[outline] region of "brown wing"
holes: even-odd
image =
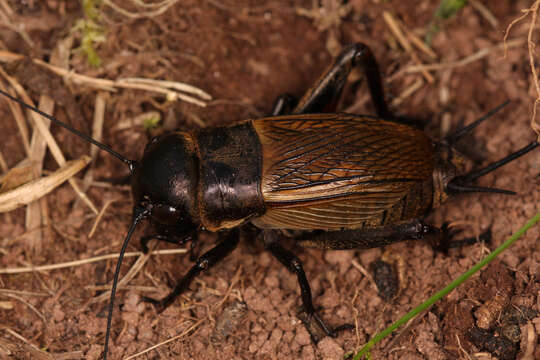
[[[407,126],[375,118],[342,114],[310,114],[295,116],[286,116],[254,120],[253,125],[261,140],[263,159],[263,172],[261,190],[267,206],[267,213],[255,221],[258,226],[297,229],[326,229],[359,228],[381,222],[381,216],[405,198],[412,187],[431,179],[433,170],[433,148],[431,142],[423,132]]]

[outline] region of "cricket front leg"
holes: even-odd
[[[196,263],[178,282],[172,292],[162,299],[159,300],[147,297],[143,297],[143,301],[152,303],[155,307],[158,313],[164,311],[168,306],[174,302],[176,298],[187,290],[194,278],[202,272],[211,268],[222,260],[235,249],[239,241],[239,233],[236,229],[227,233],[226,237],[220,243],[197,259]]]

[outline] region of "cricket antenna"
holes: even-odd
[[[111,294],[109,302],[108,310],[107,325],[105,337],[104,349],[103,356],[103,360],[107,359],[108,350],[108,346],[110,335],[112,323],[112,318],[115,298],[118,280],[121,266],[126,249],[128,244],[137,225],[145,218],[150,214],[151,209],[147,208],[135,207],[134,212],[133,219],[125,239],[122,245],[117,262],[112,285],[111,290]]]
[[[137,225],[151,213],[151,206],[147,207],[135,207],[133,215],[133,219],[121,249],[117,263],[111,290],[111,295],[108,308],[107,328],[106,331],[103,358],[105,360],[107,359],[108,347],[112,323],[112,318],[115,298],[120,269],[127,246],[134,232]],[[133,173],[138,163],[136,161],[128,159],[114,150],[89,136],[35,107],[30,105],[6,92],[0,89],[0,93],[23,106],[23,107],[35,112],[83,139],[90,143],[107,152],[128,165],[131,173]]]
[[[37,108],[26,103],[20,99],[15,97],[8,93],[0,89],[1,94],[18,103],[22,106],[30,110],[35,112],[67,130],[112,155],[123,162],[128,165],[131,173],[133,173],[137,163],[136,161],[128,159],[122,155],[115,151],[109,147],[76,129],[48,114],[42,111]]]

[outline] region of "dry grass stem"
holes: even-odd
[[[180,334],[162,342],[154,345],[140,352],[130,356],[127,357],[123,360],[129,360],[145,354],[161,346],[179,339],[185,336],[194,330],[206,320],[207,320],[207,317],[201,319],[194,324],[190,327]]]
[[[17,187],[34,180],[34,178],[31,170],[33,165],[28,161],[26,161],[20,164],[19,164],[11,169],[0,178],[0,194],[2,194]]]
[[[460,338],[459,337],[457,333],[456,335],[456,339],[458,346],[458,348],[463,355],[464,355],[466,359],[470,360],[474,360],[473,359],[469,353],[465,350],[461,344]]]
[[[369,272],[359,263],[355,260],[354,259],[351,263],[356,269],[368,279],[373,286],[376,286],[373,278]]]
[[[55,360],[76,360],[84,358],[84,353],[81,351],[68,351],[70,352],[57,353],[53,353],[53,356]]]
[[[117,88],[126,88],[144,90],[164,94],[169,101],[173,101],[180,99],[200,106],[205,107],[206,103],[191,96],[182,94],[177,91],[169,89],[160,85],[152,84],[147,84],[139,82],[130,81],[125,79],[114,80],[102,79],[92,77],[80,74],[57,67],[37,59],[32,60],[37,64],[45,67],[60,76],[64,77],[66,81],[71,81],[76,84],[90,86],[102,90],[115,92]],[[187,84],[175,82],[175,86],[180,87]],[[205,91],[198,89],[202,92]],[[192,87],[190,84],[188,87]]]
[[[34,179],[39,179],[42,174],[43,165],[47,147],[47,144],[44,138],[40,133],[34,129],[31,140],[29,157],[32,165],[31,171]],[[45,199],[40,198],[36,201],[32,202],[26,207],[25,227],[27,230],[40,228],[48,223],[48,208]],[[42,231],[36,231],[25,238],[26,241],[30,248],[37,252],[41,251],[42,247],[43,236]],[[54,102],[48,95],[41,95],[40,98],[38,108],[45,113],[52,114],[54,110]],[[48,131],[50,128],[50,120],[43,121]]]
[[[14,12],[10,7],[6,0],[1,0],[0,3],[0,7],[5,14],[9,17],[10,17],[14,16]]]
[[[412,44],[413,45],[433,60],[436,60],[438,56],[437,55],[428,45],[413,32],[405,28],[406,29],[408,38]]]
[[[42,197],[50,192],[55,188],[71,177],[83,168],[90,162],[90,158],[88,156],[84,156],[80,159],[67,162],[59,169],[49,176],[37,179],[0,195],[0,213],[13,210],[23,205],[26,205]]]
[[[133,78],[129,78],[114,80],[96,78],[76,73],[72,71],[56,66],[35,58],[33,62],[50,70],[56,74],[63,77],[65,81],[80,85],[89,86],[97,89],[111,92],[115,92],[117,88],[123,88],[144,90],[164,94],[168,101],[175,101],[179,99],[202,107],[207,106],[206,102],[185,94],[178,92],[181,91],[201,97],[204,100],[210,100],[211,96],[203,90],[185,83],[147,79]],[[24,59],[22,55],[17,54],[6,51],[0,51],[0,62],[7,62]]]
[[[183,114],[184,115],[185,115],[188,120],[194,123],[201,128],[203,128],[207,126],[207,125],[203,119],[196,114],[193,114],[195,113],[188,111],[183,112]]]
[[[14,306],[12,301],[0,301],[0,309],[3,310],[13,310]]]
[[[110,205],[114,202],[120,200],[117,198],[113,199],[110,199],[106,201],[101,210],[96,218],[92,227],[89,233],[88,238],[92,238],[103,216]]]
[[[36,46],[34,42],[33,42],[31,38],[25,30],[24,26],[17,25],[12,23],[12,20],[15,19],[15,15],[12,9],[10,8],[8,3],[2,0],[0,8],[0,27],[2,26],[6,27],[19,35],[27,44],[31,48],[35,48]]]
[[[401,93],[398,97],[393,100],[392,99],[391,105],[393,106],[397,106],[401,104],[401,103],[424,85],[424,80],[421,78],[417,78],[416,81],[409,86],[403,91]]]
[[[30,344],[30,342],[24,337],[18,333],[11,329],[6,327],[6,328],[2,329],[4,330],[16,338],[28,344]]]
[[[18,54],[4,50],[0,50],[0,62],[10,62],[18,60],[21,60],[25,57],[22,55]]]
[[[26,305],[42,319],[44,324],[46,324],[47,320],[44,315],[40,312],[31,304],[27,301],[21,297],[17,295],[8,293],[4,293],[0,295],[3,296],[14,299]]]
[[[1,151],[0,152],[0,169],[2,172],[3,173],[7,173],[9,170],[7,163],[4,156],[3,155]]]
[[[31,151],[30,149],[29,132],[23,113],[19,105],[12,101],[8,101],[8,104],[17,124],[19,132],[21,136],[23,142],[23,146],[27,155],[30,155]],[[8,92],[12,95],[14,95],[13,91],[4,87],[2,83],[0,83],[0,89]]]
[[[24,343],[23,347],[27,354],[28,358],[40,360],[44,360],[45,359],[50,360],[54,360],[54,357],[50,354],[40,349],[29,341],[29,340],[24,337],[13,330],[7,327],[2,329],[14,337],[20,340]],[[16,347],[19,348],[19,346]]]
[[[523,356],[520,360],[534,360],[535,358],[534,354],[536,349],[538,336],[536,330],[535,332],[535,327],[532,322],[528,321],[524,326],[525,330],[522,334],[522,339],[525,338],[525,341],[520,342],[526,344],[525,349]]]
[[[151,9],[147,11],[135,12],[131,12],[117,5],[111,0],[103,0],[103,4],[111,8],[122,15],[131,19],[148,18],[155,17],[160,15],[167,11],[173,5],[179,1],[177,0],[164,0],[158,3],[145,3],[139,0],[130,0],[137,6],[146,9]]]
[[[211,100],[212,96],[203,90],[194,86],[187,84],[178,82],[162,80],[158,80],[142,78],[125,78],[117,80],[120,83],[124,83],[143,84],[150,85],[153,87],[158,87],[172,89],[192,94],[198,96],[204,100]]]
[[[0,294],[12,294],[26,296],[30,296],[47,297],[50,295],[46,293],[44,293],[32,292],[19,290],[7,289],[0,289]]]
[[[103,130],[105,114],[106,106],[106,100],[107,96],[105,92],[99,91],[96,96],[94,111],[92,130],[92,138],[100,142],[102,141],[103,135]],[[93,161],[95,159],[99,150],[96,146],[92,146],[90,150],[90,155]]]
[[[91,137],[97,141],[101,143],[103,136],[103,130],[105,114],[106,104],[106,93],[102,91],[98,91],[96,97],[93,120],[92,129],[92,133]],[[85,174],[82,181],[82,189],[86,192],[90,187],[93,182],[93,170],[91,167]],[[93,162],[96,159],[99,149],[95,146],[90,146],[90,156]],[[74,202],[73,209],[78,205],[78,202]]]
[[[48,129],[45,123],[46,119],[34,112],[30,112],[34,125],[45,139],[51,153],[61,168],[66,162],[65,158],[54,138]],[[20,84],[16,80],[10,76],[0,67],[0,73],[10,84],[17,92],[23,101],[30,105],[34,105],[32,101]],[[68,181],[77,194],[96,215],[98,210],[84,192],[81,191],[79,186],[73,179],[69,179]]]
[[[144,286],[130,285],[126,285],[121,287],[117,287],[118,290],[131,290],[141,292],[155,292],[159,289],[158,288],[154,286]],[[86,290],[93,291],[103,291],[111,289],[110,285],[89,285],[84,287]]]
[[[404,69],[403,72],[408,73],[416,73],[426,71],[437,71],[464,66],[468,64],[481,59],[487,56],[494,51],[501,50],[504,46],[501,44],[490,47],[484,48],[471,55],[459,60],[450,62],[444,62],[432,64],[424,65],[414,65]],[[520,39],[515,39],[507,42],[507,47],[516,47],[524,43],[524,40]]]
[[[221,306],[226,302],[230,295],[234,287],[240,280],[240,276],[242,272],[242,267],[240,266],[237,270],[228,287],[222,299],[218,302],[213,305],[213,308],[218,308]]]
[[[383,18],[388,26],[390,30],[404,49],[411,57],[414,62],[420,66],[422,66],[422,64],[416,53],[413,49],[409,41],[405,36],[399,24],[389,12],[385,11],[383,14]],[[425,70],[421,70],[422,74],[428,83],[432,83],[435,81],[432,75]]]
[[[499,23],[498,19],[494,16],[490,10],[478,0],[469,0],[470,5],[491,25],[494,29],[498,29]]]
[[[151,253],[150,251],[148,254],[141,253],[138,258],[125,275],[118,281],[117,286],[118,287],[127,285],[143,267],[146,263],[150,257]],[[111,291],[107,291],[95,297],[90,300],[89,304],[92,304],[100,302],[109,300]]]
[[[0,274],[15,274],[33,272],[50,271],[59,269],[79,266],[91,263],[103,261],[111,259],[117,259],[120,254],[117,253],[95,257],[62,263],[39,266],[33,266],[18,268],[6,268],[0,269]],[[184,249],[168,249],[164,250],[158,250],[150,252],[149,255],[174,255],[187,253],[188,250]],[[135,257],[145,255],[141,252],[127,252],[123,257]]]

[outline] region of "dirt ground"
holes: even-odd
[[[78,2],[0,0],[2,19],[0,23],[0,58],[3,70],[21,84],[36,103],[45,94],[55,102],[54,116],[90,134],[98,95],[106,101],[103,141],[128,158],[139,158],[150,135],[137,120],[143,114],[156,110],[168,129],[220,125],[268,114],[275,98],[286,91],[300,97],[345,44],[362,41],[371,47],[381,66],[387,98],[394,113],[424,120],[426,132],[434,139],[477,118],[506,100],[512,102],[463,141],[461,146],[479,166],[524,146],[535,138],[529,122],[535,91],[531,79],[526,39],[529,18],[513,27],[507,56],[503,59],[502,41],[506,26],[532,4],[527,1],[473,1],[449,20],[441,20],[427,52],[414,44],[414,38],[423,39],[432,28],[439,0],[397,1],[352,1],[192,0],[159,2],[162,8],[136,6],[134,1],[102,1],[94,20],[104,31],[101,42],[93,44],[101,65],[93,68],[84,52],[82,19],[93,19]],[[515,190],[516,196],[477,194],[455,198],[429,216],[427,221],[438,226],[448,221],[464,230],[463,236],[472,236],[491,228],[493,242],[449,250],[448,255],[433,251],[428,241],[406,242],[367,251],[323,251],[300,248],[288,240],[283,243],[301,258],[321,316],[331,325],[354,324],[356,329],[313,344],[297,315],[300,304],[297,280],[254,239],[244,239],[232,255],[193,283],[190,290],[160,315],[141,296],[162,297],[192,265],[188,254],[151,256],[117,296],[110,348],[111,359],[124,359],[171,338],[175,339],[137,357],[158,359],[337,359],[354,352],[373,336],[466,270],[502,242],[537,212],[540,199],[540,158],[538,150],[479,180],[481,185]],[[534,227],[488,268],[413,321],[374,347],[372,359],[539,359],[540,309],[540,227]],[[60,269],[0,275],[0,357],[20,359],[97,359],[102,351],[106,322],[107,297],[92,301],[112,279],[115,258]],[[28,231],[24,207],[0,216],[0,269],[56,264],[117,253],[130,223],[132,204],[128,187],[115,181],[128,175],[127,167],[102,151],[94,162],[88,195],[99,210],[108,205],[92,237],[88,236],[97,218],[66,183],[46,197],[45,221],[39,231]],[[28,59],[54,60],[59,66],[90,77],[115,80],[130,77],[179,81],[198,87],[212,96],[205,107],[183,101],[168,101],[157,92],[122,88],[109,91],[77,82],[72,72],[61,78]],[[7,101],[0,101],[0,151],[10,169],[28,156]],[[340,110],[351,112],[374,114],[364,84],[351,86]],[[90,146],[55,126],[51,128],[66,158],[71,159],[90,153]],[[381,273],[393,275],[399,289],[388,295],[375,287],[373,262],[383,259],[392,265]],[[139,237],[148,230],[141,225],[127,251],[140,251]],[[411,45],[406,50],[389,24],[397,24]],[[202,234],[203,252],[217,240],[214,234]],[[54,170],[58,167],[49,152],[45,158],[45,170]],[[135,256],[123,262],[122,277],[136,262]],[[69,57],[52,53],[55,48],[67,49]],[[14,62],[9,54],[25,55],[26,59]],[[418,65],[435,64],[430,70],[418,71]],[[176,249],[173,245],[161,243],[156,249]]]

